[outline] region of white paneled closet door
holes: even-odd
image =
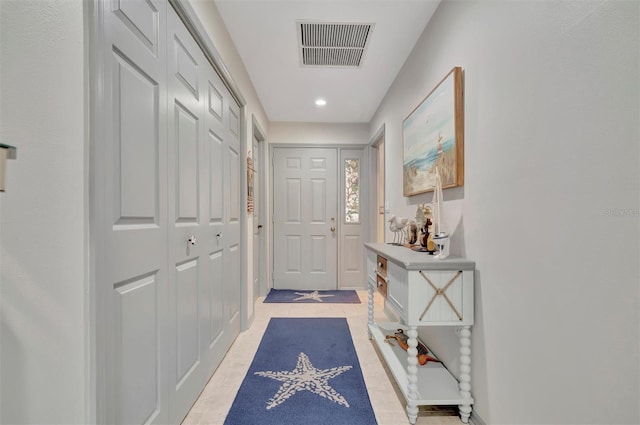
[[[167,207],[166,66],[166,34],[161,30],[166,19],[167,4],[160,0],[153,0],[145,2],[103,1],[104,34],[102,38],[103,86],[102,130],[93,146],[95,150],[93,167],[95,206],[95,247],[97,318],[97,369],[98,391],[104,403],[98,403],[98,418],[110,424],[168,423],[168,381],[166,377],[168,362],[168,338],[166,317],[168,288],[167,243],[168,229]]]
[[[204,92],[205,100],[205,131],[204,136],[205,148],[203,160],[207,162],[206,187],[207,193],[206,214],[207,220],[204,224],[207,229],[206,243],[209,260],[208,298],[210,315],[208,328],[206,332],[206,340],[215,365],[219,364],[231,343],[240,332],[239,306],[240,296],[240,204],[239,189],[240,173],[239,108],[217,74],[208,66],[205,70]]]
[[[241,280],[240,268],[241,264],[240,227],[241,215],[241,196],[244,192],[240,187],[242,163],[242,157],[240,153],[240,127],[241,123],[239,106],[232,100],[225,103],[226,113],[225,123],[228,137],[223,145],[224,154],[216,159],[214,166],[224,167],[224,210],[226,215],[225,226],[225,232],[219,237],[221,246],[225,248],[228,254],[224,276],[225,300],[229,308],[226,320],[229,324],[232,338],[236,337],[240,332]],[[226,99],[232,99],[229,95]]]
[[[101,422],[112,424],[180,423],[239,332],[240,324],[240,109],[172,7],[164,0],[111,0],[102,2],[103,26],[99,39],[103,50],[104,75],[97,74],[104,87],[104,115],[98,124],[104,128],[94,146],[95,235],[95,263],[97,280],[98,416]]]
[[[240,163],[239,146],[239,109],[194,40],[173,10],[169,7],[167,20],[168,34],[168,151],[169,254],[169,300],[170,334],[173,339],[169,368],[170,386],[170,419],[174,424],[180,422],[199,394],[239,331],[239,287],[240,283],[239,214],[240,205],[239,190]]]
[[[206,290],[209,279],[210,267],[207,251],[207,230],[208,214],[205,207],[208,199],[206,176],[209,168],[205,157],[204,96],[204,70],[206,61],[199,48],[170,6],[167,21],[168,35],[168,176],[169,258],[169,330],[171,351],[169,359],[170,399],[170,422],[179,423],[207,381],[209,366],[203,352],[206,344],[203,335],[206,319],[210,311]]]

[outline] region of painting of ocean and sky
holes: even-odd
[[[459,164],[462,160],[457,153],[462,151],[456,144],[462,144],[462,98],[462,90],[455,85],[461,83],[461,68],[457,67],[452,70],[414,111],[403,122],[404,161],[403,166],[403,192],[405,197],[433,190],[435,183],[435,169],[437,165],[442,181],[442,187],[453,187],[461,184]]]

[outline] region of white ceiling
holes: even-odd
[[[270,121],[309,122],[369,122],[438,5],[440,0],[271,0],[215,0],[216,5],[237,48]],[[313,68],[300,66],[296,24],[296,20],[349,23],[375,23],[368,46],[360,68]],[[319,108],[313,103],[318,97],[326,99],[327,105]]]

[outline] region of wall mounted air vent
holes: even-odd
[[[362,62],[374,24],[352,23],[325,23],[297,21],[298,43],[301,65],[305,67],[359,67]]]

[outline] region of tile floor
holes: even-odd
[[[240,334],[194,405],[184,420],[183,425],[205,424],[210,425],[222,425],[250,365],[269,321],[271,317],[346,317],[348,322],[372,405],[379,425],[402,425],[409,424],[405,411],[404,399],[380,360],[373,342],[367,338],[367,291],[358,291],[362,304],[262,304],[263,298],[258,299],[255,306],[255,320],[248,330]],[[418,416],[417,425],[462,424],[457,416]],[[382,298],[376,293],[375,302],[375,312],[376,320],[384,321]]]

